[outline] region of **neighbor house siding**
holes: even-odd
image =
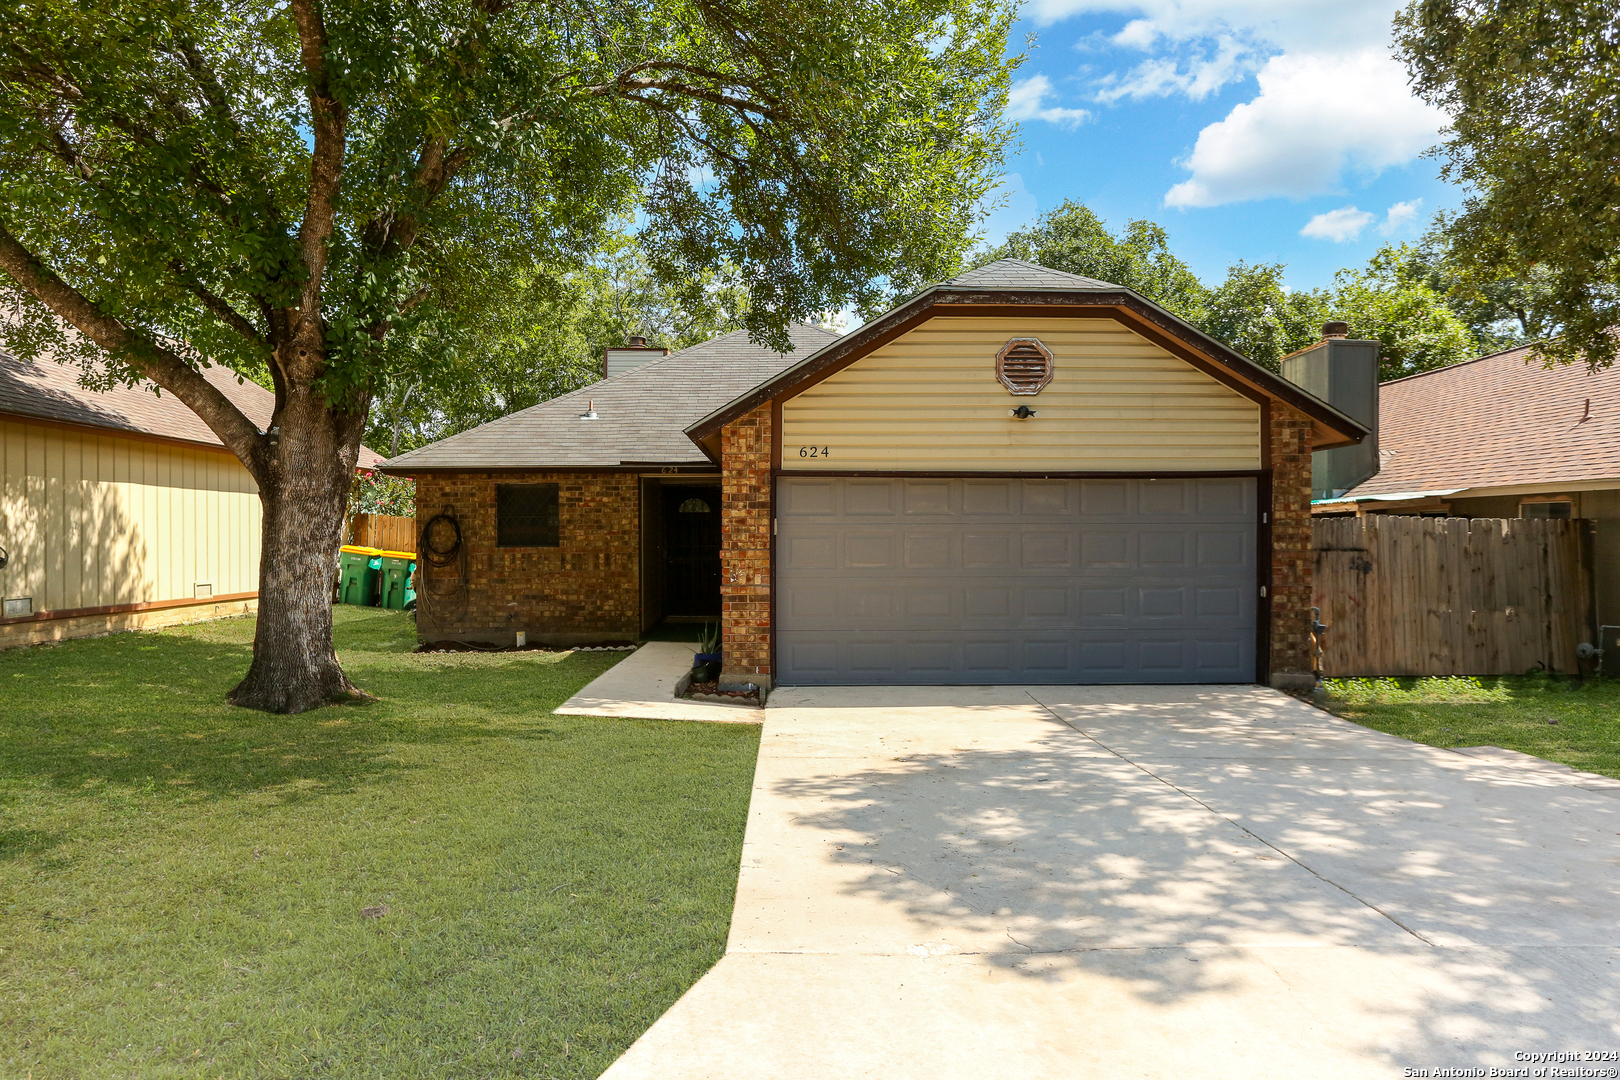
[[[132,612],[100,610],[198,600],[198,584],[211,585],[212,597],[245,600],[257,592],[261,512],[256,486],[246,470],[228,453],[0,418],[0,545],[7,549],[10,563],[0,571],[0,592],[7,598],[29,597],[36,617],[30,622],[0,621],[0,643],[12,644],[68,635],[64,627],[42,628],[41,617],[77,618],[73,631],[90,633],[132,625],[151,625],[157,617],[118,621]],[[197,617],[226,612],[201,611]]]
[[[418,635],[425,643],[443,640],[510,646],[521,629],[531,644],[571,645],[633,642],[641,630],[639,477],[634,473],[514,472],[510,473],[430,473],[417,476],[417,521],[424,529],[435,515],[448,512],[459,522],[465,553],[465,578],[459,560],[444,569],[419,564]],[[499,548],[496,542],[496,485],[558,483],[559,545],[554,547]]]
[[[1260,406],[1111,319],[1057,318],[975,318],[942,316],[930,320],[784,403],[782,467],[786,470],[1062,471],[1248,470],[1261,468]],[[994,358],[1009,338],[1036,337],[1054,354],[1054,378],[1037,396],[1013,396],[996,379]],[[1020,421],[1008,416],[1021,403],[1037,410],[1036,418]]]

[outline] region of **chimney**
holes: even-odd
[[[603,365],[604,377],[610,377],[643,365],[666,356],[670,351],[666,348],[648,346],[645,336],[630,336],[625,345],[618,347],[610,347],[604,350]]]
[[[1372,433],[1357,445],[1312,453],[1312,500],[1336,499],[1378,473],[1378,374],[1381,344],[1376,340],[1349,339],[1349,325],[1341,321],[1329,321],[1322,326],[1322,340],[1282,359],[1281,376],[1370,429]]]

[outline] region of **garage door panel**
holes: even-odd
[[[886,480],[873,481],[849,480],[844,482],[844,513],[849,516],[866,518],[894,516],[896,510],[897,484]]]
[[[802,571],[831,570],[836,566],[838,539],[836,535],[811,532],[807,534],[790,536],[780,542],[778,546],[784,564],[789,564]]]
[[[1016,481],[1002,480],[969,480],[962,483],[962,512],[964,516],[1005,516],[1011,514],[1013,507],[1012,493]]]
[[[944,587],[909,587],[905,593],[905,613],[909,623],[919,618],[941,619],[950,617],[961,612],[954,601],[957,590]]]
[[[931,533],[909,532],[905,538],[905,564],[908,569],[944,569],[955,564],[952,541],[955,535],[951,532],[942,531]]]
[[[1021,497],[1021,510],[1024,517],[1035,517],[1045,515],[1066,517],[1071,513],[1070,500],[1074,485],[1067,481],[1046,481],[1024,480],[1022,484]]]
[[[1136,557],[1136,535],[1122,527],[1107,529],[1093,529],[1082,527],[1079,534],[1080,564],[1087,570],[1098,569],[1127,568],[1133,565]]]
[[[1189,511],[1189,481],[1147,481],[1138,483],[1138,513],[1145,516],[1161,517],[1176,515],[1186,515]]]
[[[908,516],[954,516],[952,486],[947,482],[904,481],[904,510]]]
[[[962,535],[962,566],[970,568],[981,568],[985,567],[1006,568],[1012,565],[1013,537],[1009,531],[993,532],[969,531]]]
[[[1171,568],[1180,569],[1189,565],[1189,540],[1197,541],[1182,530],[1169,531],[1154,529],[1141,531],[1137,537],[1138,563],[1141,567],[1155,569]]]
[[[1127,481],[1080,481],[1078,485],[1080,497],[1080,514],[1089,517],[1110,515],[1117,516],[1124,515],[1130,512],[1131,487]]]
[[[1025,569],[1069,568],[1073,562],[1071,551],[1072,537],[1065,531],[1043,531],[1025,532],[1021,538],[1021,564]]]
[[[841,566],[847,569],[889,569],[895,565],[894,550],[897,538],[893,533],[872,533],[864,530],[844,536]]]
[[[1253,680],[1257,610],[1255,484],[1253,479],[1064,481],[952,479],[939,480],[784,478],[779,482],[777,654],[781,681],[791,683],[1231,682]],[[803,483],[817,486],[811,497],[796,490]]]
[[[812,479],[796,480],[791,484],[778,485],[778,514],[796,517],[813,516],[831,517],[836,514],[835,498],[837,493],[836,479]]]
[[[1254,497],[1256,490],[1254,482],[1244,479],[1212,479],[1198,481],[1196,511],[1202,517],[1227,516],[1252,520],[1255,514]]]

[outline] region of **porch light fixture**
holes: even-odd
[[[1020,420],[1032,418],[1037,415],[1037,411],[1030,408],[1026,405],[1020,405],[1016,409],[1010,410],[1010,415]]]
[[[588,400],[587,410],[578,417],[583,420],[596,420],[601,419],[594,409],[594,399]]]

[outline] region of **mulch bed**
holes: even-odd
[[[479,645],[458,641],[443,640],[420,644],[414,651],[420,653],[476,652],[529,652],[562,653],[578,651],[633,651],[637,646],[620,642],[608,642],[568,647],[556,647],[539,644],[528,644],[520,648],[513,646],[502,647]]]
[[[683,696],[689,699],[703,702],[760,706],[758,691],[720,691],[717,680],[690,684]]]

